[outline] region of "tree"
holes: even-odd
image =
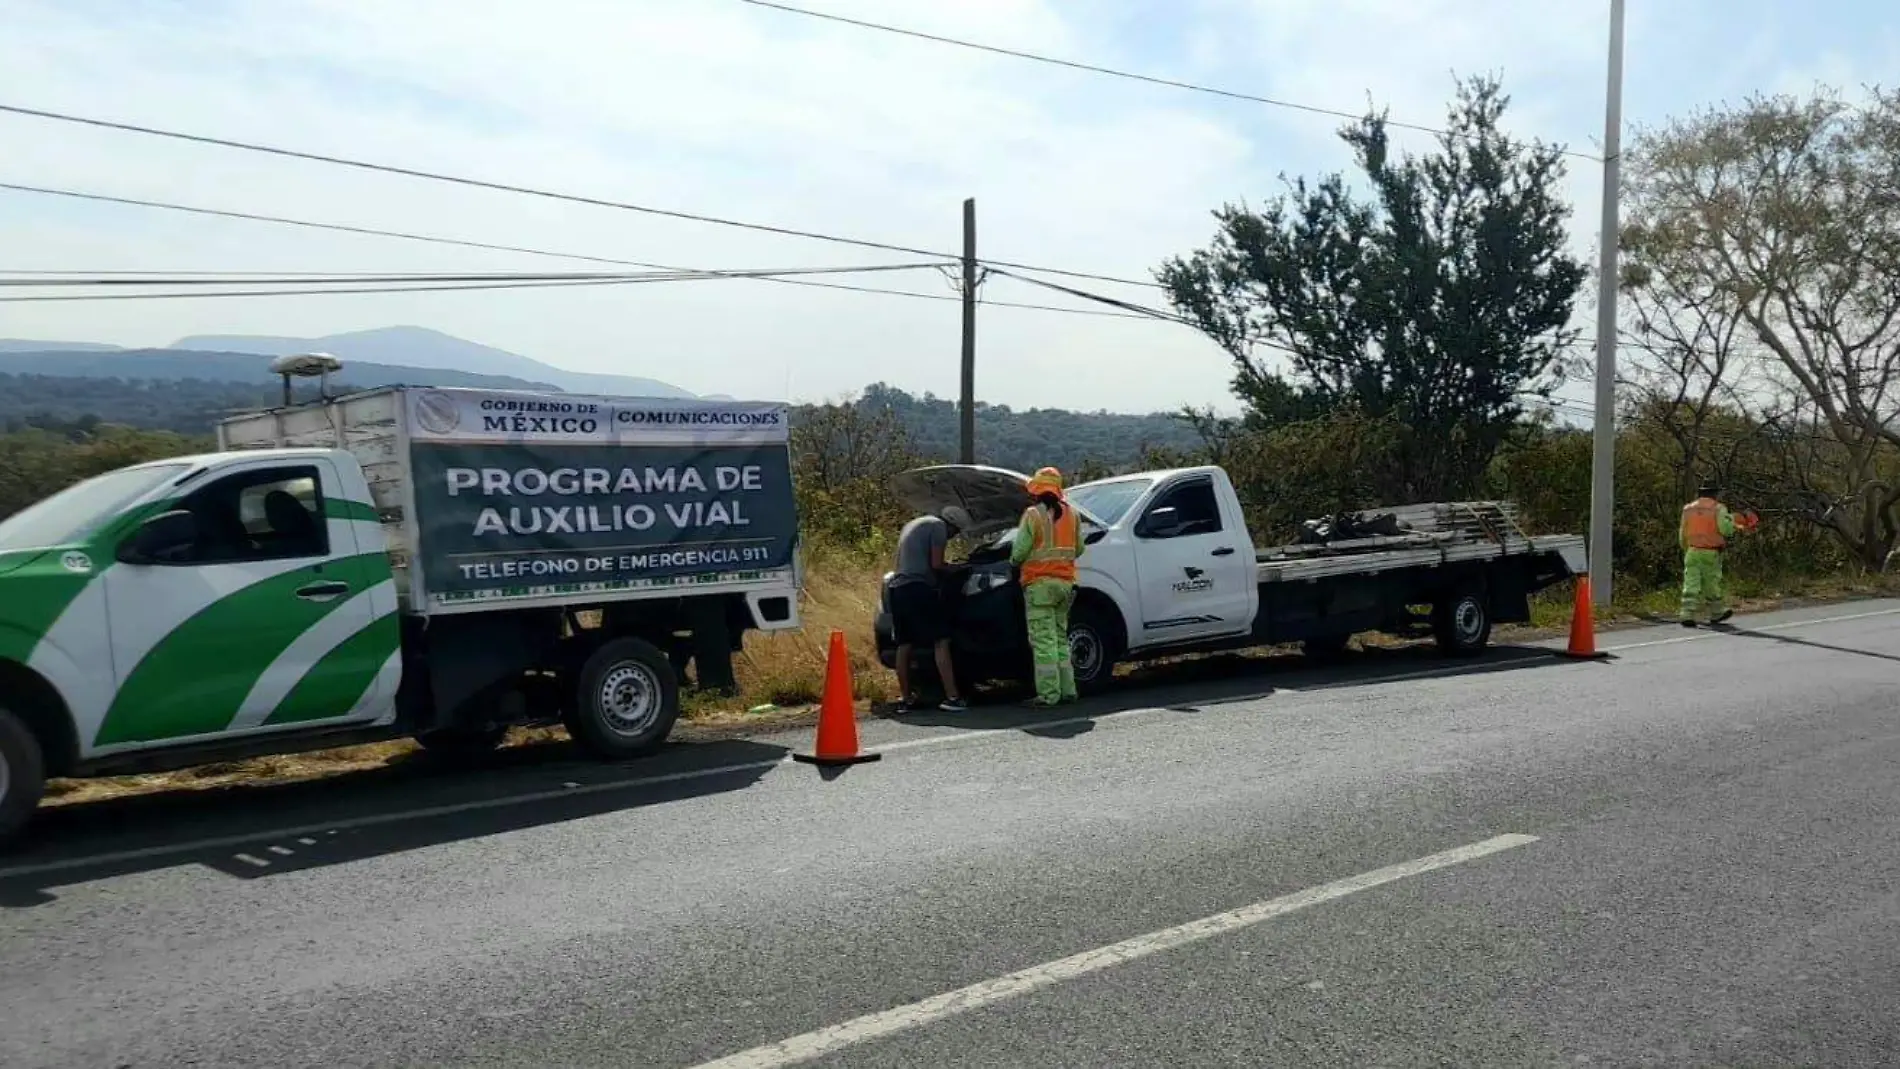
[[[1226,349],[1236,364],[1234,390],[1262,425],[1284,423],[1350,405],[1360,417],[1398,426],[1389,496],[1411,500],[1462,496],[1478,487],[1488,463],[1519,421],[1525,395],[1546,395],[1561,381],[1561,359],[1576,335],[1565,327],[1587,270],[1566,251],[1562,149],[1517,141],[1499,128],[1510,101],[1495,79],[1461,81],[1445,133],[1429,156],[1394,156],[1384,114],[1372,114],[1340,131],[1372,195],[1362,200],[1342,174],[1290,181],[1288,192],[1258,212],[1230,204],[1215,213],[1220,228],[1210,247],[1166,263],[1158,273],[1176,310]],[[1290,366],[1290,377],[1273,369],[1261,350]]]
[[[801,409],[793,426],[790,443],[795,483],[803,526],[808,534],[841,545],[862,546],[904,518],[887,484],[891,476],[918,465],[919,458],[900,419],[893,410],[853,400]]]
[[[1874,89],[1863,103],[1851,106],[1830,90],[1805,100],[1786,96],[1752,98],[1739,106],[1711,109],[1639,134],[1629,155],[1624,246],[1629,262],[1624,287],[1655,301],[1673,319],[1706,313],[1735,319],[1761,354],[1752,366],[1761,379],[1748,393],[1773,412],[1765,420],[1792,450],[1784,456],[1787,490],[1815,503],[1809,518],[1830,530],[1864,567],[1880,570],[1900,542],[1900,93]]]

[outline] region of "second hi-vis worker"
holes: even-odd
[[[1723,588],[1723,554],[1729,543],[1745,525],[1739,525],[1728,508],[1717,499],[1719,490],[1709,483],[1698,488],[1698,498],[1683,508],[1679,538],[1684,552],[1684,572],[1679,616],[1682,627],[1695,627],[1699,609],[1708,609],[1710,624],[1719,624],[1732,617],[1733,612],[1726,607]]]
[[[1012,543],[1011,562],[1020,566],[1028,636],[1034,660],[1034,676],[1037,695],[1031,704],[1040,708],[1078,700],[1068,637],[1068,616],[1074,601],[1078,558],[1082,551],[1078,513],[1064,501],[1061,472],[1052,467],[1044,467],[1024,482],[1034,502],[1023,514]]]

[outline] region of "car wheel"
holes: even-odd
[[[1487,601],[1481,591],[1463,591],[1438,601],[1433,607],[1432,624],[1436,643],[1441,652],[1454,656],[1474,656],[1487,647],[1492,628]]]
[[[657,748],[667,737],[679,714],[679,684],[666,655],[644,639],[625,637],[604,642],[584,663],[577,675],[574,703],[565,720],[571,737],[591,755],[609,761],[644,755]]]
[[[42,796],[45,783],[44,757],[37,738],[19,716],[0,707],[0,844],[4,843],[21,829],[33,815]]]
[[[1112,683],[1114,668],[1122,653],[1119,627],[1103,612],[1091,605],[1075,609],[1069,620],[1070,657],[1078,691],[1084,694],[1100,693]]]

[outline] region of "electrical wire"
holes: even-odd
[[[530,247],[490,243],[433,235],[222,209],[66,189],[0,182],[0,190],[60,197],[214,217],[291,226],[309,229],[443,245],[614,265],[680,271],[691,270],[670,265]],[[809,279],[766,276],[750,280],[932,301],[961,301],[959,296],[891,289]],[[1096,316],[1118,316],[1122,313],[1030,303],[983,299],[981,303],[989,306]],[[704,274],[717,275],[728,273],[705,269]]]
[[[769,0],[737,0],[752,6],[815,19],[1094,74],[1317,115],[1355,121],[1365,118],[1363,114],[1172,79],[956,38],[794,6]],[[1447,137],[1467,137],[1442,128],[1387,119],[1386,126]],[[1601,157],[1578,151],[1558,148],[1563,155],[1602,163]]]
[[[606,199],[281,147],[10,104],[0,103],[0,112],[34,118],[162,138],[488,190],[772,234],[942,259],[961,259],[953,254],[882,242]],[[1153,287],[1154,283],[1105,275],[1000,261],[984,262],[1060,276]]]
[[[422,293],[555,288],[583,286],[621,285],[690,280],[694,278],[728,278],[745,276],[726,272],[719,276],[647,275],[568,280],[499,282],[439,285],[306,287],[286,289],[145,293],[107,293],[14,296],[0,297],[0,303],[181,299],[240,297],[312,296],[317,295]]]
[[[828,274],[866,273],[934,268],[937,264],[897,264],[848,267],[818,267],[709,272],[686,270],[660,271],[639,275],[623,273],[477,273],[447,274],[413,273],[325,275],[286,274],[274,276],[266,274],[218,278],[181,277],[160,275],[113,276],[0,278],[0,287],[48,288],[53,287],[111,287],[169,285],[227,286],[244,284],[423,283],[611,280],[684,281]]]

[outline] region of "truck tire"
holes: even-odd
[[[1085,696],[1100,693],[1111,685],[1115,666],[1122,654],[1122,640],[1118,623],[1094,605],[1082,604],[1073,609],[1069,622],[1069,636],[1071,659],[1078,691]]]
[[[602,644],[585,661],[577,675],[573,706],[565,718],[570,735],[588,753],[603,760],[620,760],[640,756],[655,750],[666,738],[679,715],[679,685],[666,653],[641,638],[621,637]]]
[[[415,740],[430,759],[453,765],[473,764],[488,756],[502,744],[509,730],[507,725],[476,725],[448,727],[422,733],[415,736]]]
[[[1302,641],[1301,645],[1303,656],[1313,660],[1334,660],[1344,655],[1349,647],[1352,636],[1348,634],[1314,637]]]
[[[1481,653],[1488,644],[1492,626],[1487,600],[1482,591],[1465,590],[1441,599],[1433,605],[1432,624],[1436,644],[1442,653],[1452,656],[1469,657]]]
[[[4,708],[0,708],[0,844],[4,844],[26,824],[35,811],[43,793],[45,782],[44,756],[37,738],[19,717]]]

